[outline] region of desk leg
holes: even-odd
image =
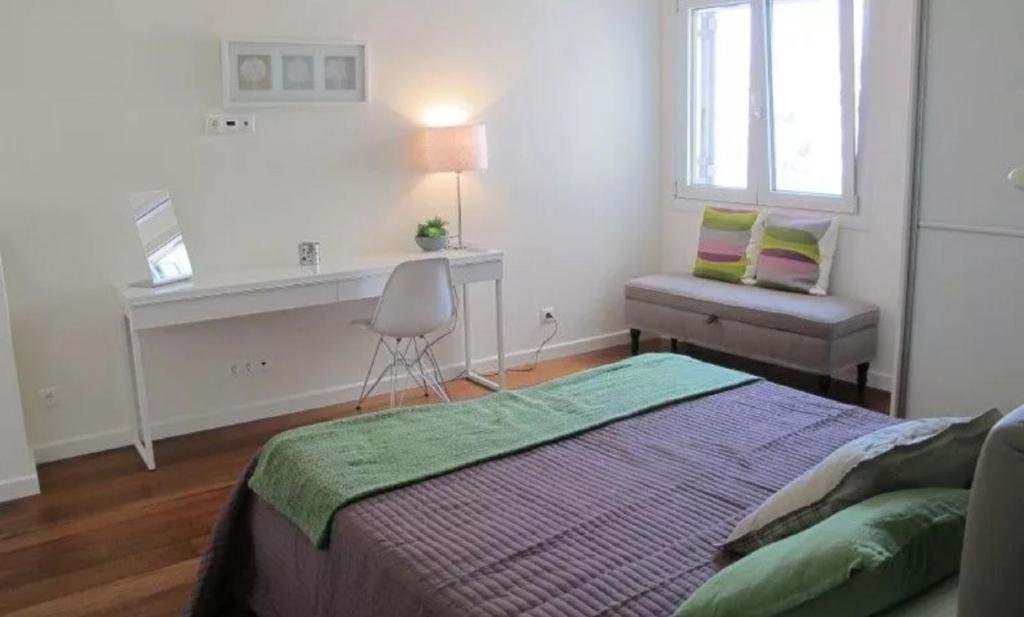
[[[506,388],[506,369],[505,364],[504,341],[503,314],[503,302],[502,279],[495,279],[495,300],[496,318],[497,352],[498,380],[501,388]]]
[[[464,343],[464,367],[467,378],[471,380],[474,374],[472,368],[472,356],[470,316],[469,286],[466,284],[462,284],[462,310]]]
[[[135,429],[132,436],[134,446],[148,469],[156,470],[155,456],[149,412],[149,404],[144,375],[140,337],[131,325],[130,321],[126,316],[125,323],[127,329],[129,349],[131,354],[131,376],[133,381],[136,407],[135,412]]]
[[[497,319],[498,369],[499,384],[475,372],[472,367],[472,351],[471,347],[468,290],[468,285],[463,285],[463,313],[464,341],[465,345],[464,352],[464,360],[467,380],[471,382],[484,387],[493,391],[498,391],[502,389],[504,382],[504,364],[501,295],[501,284],[500,279],[496,283]]]

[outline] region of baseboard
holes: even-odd
[[[362,381],[329,388],[306,392],[286,397],[246,404],[216,412],[181,417],[153,422],[153,439],[161,439],[314,409],[350,402],[358,398],[362,385]],[[624,331],[555,344],[545,348],[541,355],[542,361],[579,354],[624,344],[629,341],[628,332]],[[506,354],[506,366],[514,366],[531,362],[537,350],[521,350]],[[495,371],[497,367],[497,355],[474,359],[474,369],[483,372]],[[444,378],[450,380],[459,377],[463,371],[462,363],[450,363],[441,368]],[[376,392],[387,392],[392,380],[384,378]]]
[[[280,398],[254,402],[209,413],[178,417],[153,422],[154,439],[161,439],[229,426],[353,401],[358,397],[362,383],[357,382]],[[37,445],[34,450],[37,463],[44,463],[127,446],[131,444],[132,428],[126,427]],[[585,353],[629,343],[629,331],[621,331],[550,345],[543,350],[540,360],[548,360]],[[535,353],[534,348],[506,353],[506,365],[515,366],[531,362]],[[891,392],[892,375],[872,370],[869,374],[869,386]],[[496,371],[497,355],[474,359],[474,367],[481,372]],[[452,362],[441,368],[446,380],[460,376],[463,366]],[[856,382],[855,371],[839,373],[836,377],[845,381]],[[384,379],[379,391],[387,391],[390,381]],[[657,336],[644,338],[652,340]],[[0,485],[1,498],[3,485]]]
[[[363,382],[357,382],[280,398],[255,402],[202,414],[183,416],[153,422],[152,427],[154,439],[161,439],[289,414],[354,401],[358,396]],[[131,444],[132,428],[117,429],[36,445],[34,449],[37,462],[44,463],[127,446]],[[629,337],[628,331],[620,331],[551,345],[542,350],[541,359],[547,360],[590,352],[628,343]],[[506,353],[506,365],[514,366],[532,362],[536,349],[528,349]],[[474,359],[474,368],[480,372],[496,371],[497,355]],[[441,368],[446,379],[454,379],[462,373],[462,363],[450,363]],[[391,381],[383,380],[379,391],[387,391]]]
[[[129,426],[117,429],[105,431],[33,445],[33,449],[36,462],[40,464],[118,448],[130,445],[132,430]]]
[[[23,476],[4,480],[0,480],[0,503],[11,501],[41,493],[37,475],[32,473],[31,475]]]

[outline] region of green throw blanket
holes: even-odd
[[[281,433],[266,443],[248,487],[298,526],[317,546],[325,546],[334,512],[363,498],[490,460],[556,441],[668,404],[730,389],[757,380],[751,375],[711,365],[680,355],[648,354],[521,390],[507,390],[476,400],[400,409],[307,426]]]

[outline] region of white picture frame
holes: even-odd
[[[223,103],[225,108],[310,106],[335,106],[369,102],[368,49],[365,42],[341,40],[247,37],[221,40],[221,57]]]

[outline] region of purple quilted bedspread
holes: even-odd
[[[743,514],[844,443],[893,422],[885,416],[760,381],[693,401],[668,406],[576,437],[383,494],[342,509],[334,517],[329,548],[318,551],[300,531],[240,483],[215,530],[188,615],[258,615],[262,617],[441,617],[526,615],[540,617],[665,617],[729,560],[716,548]]]

